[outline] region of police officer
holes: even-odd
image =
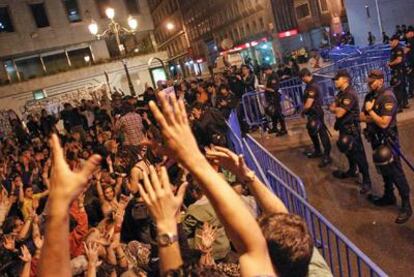
[[[406,59],[406,71],[407,75],[408,91],[408,97],[411,98],[414,96],[414,28],[413,26],[409,26],[407,30],[407,35],[406,33],[407,40],[406,49],[405,47]]]
[[[399,142],[396,115],[397,115],[398,105],[392,90],[384,87],[384,73],[380,70],[373,70],[369,73],[368,80],[368,85],[371,90],[367,95],[364,102],[363,110],[360,116],[362,121],[367,122],[367,128],[364,132],[373,149],[373,159],[376,166],[383,178],[385,187],[383,196],[379,198],[371,195],[368,199],[378,206],[395,205],[396,201],[393,191],[393,186],[397,186],[402,202],[402,206],[395,222],[398,224],[402,224],[408,221],[412,214],[412,209],[410,203],[410,189],[402,167],[401,161],[398,155]]]
[[[399,46],[400,41],[400,37],[398,35],[394,35],[390,41],[390,45],[392,49],[391,52],[391,56],[390,60],[388,64],[391,69],[391,79],[390,83],[393,88],[396,97],[398,102],[398,112],[402,112],[402,109],[408,107],[408,101],[407,94],[405,88],[404,62],[404,54],[403,49]]]
[[[371,187],[371,181],[369,173],[369,169],[364,147],[362,142],[359,115],[360,113],[359,102],[357,94],[350,84],[352,78],[346,70],[339,70],[334,78],[335,85],[339,92],[336,97],[335,102],[331,104],[329,109],[336,116],[335,130],[339,131],[339,138],[337,144],[339,150],[346,155],[349,163],[349,168],[346,172],[339,170],[333,171],[333,177],[340,179],[344,179],[358,176],[357,175],[357,169],[362,175],[363,179],[362,183],[361,194],[364,194],[370,191]]]
[[[276,133],[276,136],[283,136],[287,134],[286,125],[283,113],[282,114],[281,99],[281,95],[279,91],[279,86],[280,84],[278,74],[272,70],[272,66],[268,65],[263,66],[263,70],[266,76],[266,81],[265,94],[266,98],[267,106],[265,110],[267,115],[271,117],[273,126],[269,133]],[[278,124],[280,124],[280,131],[278,128]]]
[[[314,147],[314,151],[309,153],[304,153],[310,158],[315,158],[322,157],[322,161],[319,165],[320,168],[327,167],[332,161],[330,157],[331,145],[327,128],[324,121],[324,112],[322,106],[323,102],[320,88],[314,79],[311,73],[307,68],[303,68],[300,72],[299,76],[306,85],[304,93],[304,105],[302,115],[307,117],[307,127],[308,133],[312,141]],[[323,146],[324,152],[321,149],[321,142]]]

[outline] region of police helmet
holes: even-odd
[[[375,149],[375,150],[373,154],[373,159],[374,163],[378,166],[386,165],[392,163],[394,160],[392,151],[390,147],[386,145],[382,145]]]
[[[352,136],[348,135],[344,135],[340,136],[337,142],[338,149],[339,149],[341,153],[347,153],[351,152],[354,144],[354,139]]]
[[[321,127],[321,122],[318,120],[316,119],[312,119],[308,121],[307,126],[308,131],[312,134],[317,134]]]

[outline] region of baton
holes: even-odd
[[[388,137],[388,142],[392,148],[397,154],[407,165],[413,172],[414,170],[414,166],[405,156],[401,151],[399,147],[389,138]]]

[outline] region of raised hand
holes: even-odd
[[[203,228],[201,233],[196,236],[200,239],[200,243],[197,244],[198,249],[204,253],[210,252],[212,250],[212,246],[216,238],[216,229],[212,226],[210,226],[208,222],[203,223]]]
[[[152,216],[156,222],[158,229],[164,229],[170,230],[176,228],[176,216],[182,205],[187,185],[185,184],[178,189],[177,195],[173,194],[166,168],[163,166],[157,174],[154,167],[150,166],[150,176],[144,175],[144,187],[140,184],[138,184],[139,191]]]
[[[67,209],[72,201],[76,199],[80,193],[84,190],[88,182],[88,178],[96,169],[100,163],[101,158],[97,155],[91,156],[80,170],[76,172],[72,171],[64,158],[64,154],[58,138],[55,134],[53,134],[50,141],[52,150],[52,169],[50,179],[50,194],[49,201],[53,202],[56,199],[56,203],[60,203],[59,207],[63,207]]]
[[[12,236],[6,235],[4,236],[3,247],[6,249],[10,251],[14,251],[15,249],[15,240]]]
[[[84,244],[85,253],[90,264],[92,264],[96,266],[98,263],[99,258],[98,255],[98,244],[94,242],[85,243],[84,241],[83,246]]]
[[[27,247],[25,246],[27,245],[23,245],[20,249],[21,249],[21,253],[22,253],[19,257],[22,261],[26,263],[30,263],[32,259],[32,257]]]
[[[177,102],[175,95],[168,96],[161,91],[157,96],[161,104],[162,112],[152,100],[150,103],[150,108],[156,120],[159,124],[166,144],[172,155],[185,165],[187,165],[192,162],[197,162],[197,158],[201,157],[203,158],[189,125],[187,115],[183,101],[181,100]],[[170,100],[172,104],[170,104],[168,100]]]
[[[213,146],[209,148],[205,147],[206,154],[206,158],[215,161],[226,169],[230,171],[235,174],[238,179],[243,182],[250,180],[255,173],[249,169],[245,163],[244,159],[242,155],[238,155],[234,153],[230,150],[226,148],[217,146]]]

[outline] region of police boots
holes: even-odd
[[[407,222],[409,220],[412,215],[412,208],[409,199],[407,200],[403,200],[402,202],[402,206],[400,210],[399,214],[396,220],[395,219],[395,223],[399,224],[403,224]]]

